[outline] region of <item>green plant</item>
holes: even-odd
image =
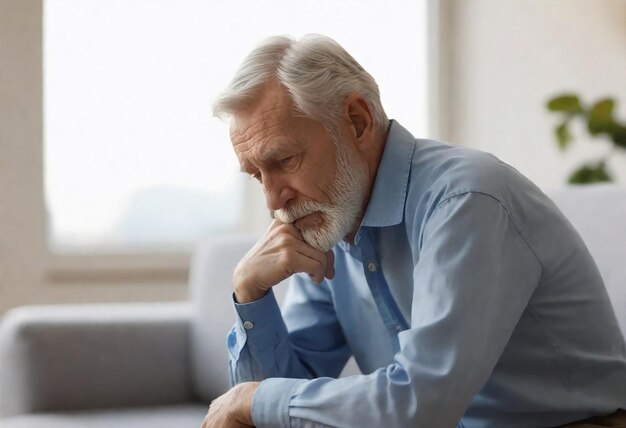
[[[582,103],[576,94],[562,94],[549,100],[546,105],[548,110],[559,115],[561,120],[557,125],[554,132],[559,149],[566,150],[571,144],[574,138],[570,130],[571,121],[580,120],[584,122],[589,133],[594,138],[608,138],[613,144],[614,149],[621,150],[626,150],[626,125],[617,121],[614,116],[615,99],[611,98],[601,99],[588,106]],[[611,152],[601,159],[582,165],[569,176],[568,181],[574,184],[581,184],[613,181],[613,177],[606,167],[607,160],[615,151]]]

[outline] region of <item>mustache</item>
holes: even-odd
[[[271,212],[271,215],[284,223],[292,223],[296,220],[307,215],[317,212],[324,211],[328,208],[327,205],[312,201],[303,201],[305,202],[296,203],[287,207],[277,210]]]

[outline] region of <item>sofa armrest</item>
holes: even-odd
[[[6,314],[0,326],[0,415],[7,416],[32,412],[138,406],[185,402],[192,400],[189,351],[190,315],[188,304],[168,303],[164,304],[122,304],[33,306],[14,309]]]

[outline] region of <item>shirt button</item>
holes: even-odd
[[[375,272],[377,270],[377,266],[375,262],[369,262],[367,266],[368,270],[371,272]]]
[[[402,330],[402,326],[398,325],[395,326],[396,331],[400,332]]]
[[[243,324],[244,329],[249,330],[253,328],[254,327],[254,323],[250,321],[245,321]]]

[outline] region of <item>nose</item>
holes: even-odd
[[[295,197],[295,190],[287,183],[277,177],[273,177],[268,174],[263,177],[263,189],[265,196],[268,209],[272,211],[278,210],[284,207],[287,202]]]

